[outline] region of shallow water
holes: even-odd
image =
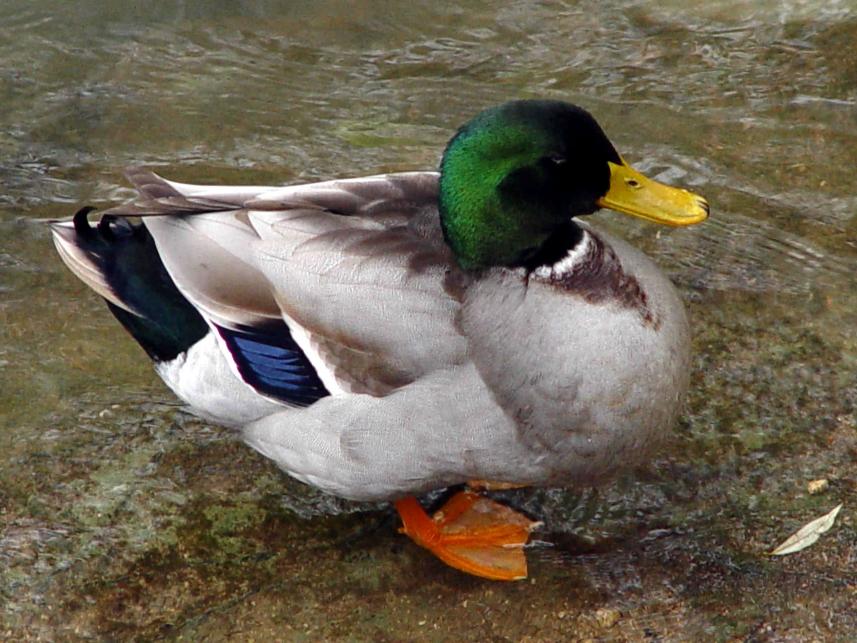
[[[688,634],[747,636],[766,623],[781,635],[835,637],[857,625],[840,607],[855,604],[854,468],[857,353],[857,208],[853,177],[857,139],[857,8],[850,2],[792,1],[467,3],[359,2],[345,10],[336,2],[142,0],[122,3],[5,0],[0,7],[0,497],[2,619],[16,635],[36,637],[77,630],[80,636],[209,635],[240,617],[257,625],[284,623],[307,636],[420,637],[420,620],[439,626],[425,636],[452,632],[426,609],[402,608],[396,600],[421,600],[447,613],[469,597],[502,613],[502,600],[532,601],[532,631],[495,614],[489,626],[459,614],[471,634],[550,639],[572,624],[557,613],[574,613],[576,631],[622,638],[586,615],[604,605],[625,615],[622,637],[643,639],[646,627],[669,639]],[[362,524],[352,517],[317,518],[349,508],[285,479],[219,430],[188,418],[99,300],[64,269],[39,218],[65,216],[83,202],[103,207],[132,197],[120,169],[137,163],[186,182],[277,183],[433,167],[454,128],[484,106],[518,97],[554,97],[578,103],[593,111],[625,158],[647,174],[702,192],[712,204],[712,218],[702,226],[670,231],[604,212],[595,219],[653,255],[682,289],[696,327],[694,389],[674,447],[649,471],[581,503],[553,493],[518,500],[550,520],[553,548],[532,555],[537,590],[494,589],[441,569],[400,543],[386,525],[379,545],[343,549],[338,537]],[[841,501],[847,503],[838,527],[818,552],[773,568],[759,558],[781,535]],[[306,546],[334,588],[339,574],[351,574],[348,612],[319,610],[325,591],[277,604],[274,580],[284,570],[306,579]],[[173,607],[146,606],[145,592],[128,580],[172,576],[203,596],[194,601],[170,584]],[[759,594],[757,607],[728,618],[735,594],[718,599],[699,586],[712,578]],[[696,578],[654,570],[674,554],[684,567],[704,569]],[[802,492],[807,479],[830,477],[832,490],[820,498]],[[659,613],[644,597],[664,583],[675,588]],[[792,612],[795,596],[782,588],[796,577],[813,589]],[[415,566],[431,585],[430,599],[403,580]],[[270,610],[262,617],[239,600],[249,590]],[[582,556],[575,537],[602,554]]]

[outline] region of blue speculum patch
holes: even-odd
[[[309,360],[294,340],[288,327],[284,322],[271,322],[261,326],[232,328],[216,327],[230,352],[244,381],[262,394],[292,405],[307,406],[329,394]]]

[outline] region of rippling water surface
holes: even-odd
[[[117,402],[130,418],[142,400],[171,410],[174,400],[100,302],[64,269],[39,218],[64,216],[84,202],[103,207],[132,197],[120,170],[141,163],[173,178],[192,182],[287,183],[398,170],[434,168],[445,143],[456,127],[482,107],[517,97],[552,97],[579,103],[595,114],[625,158],[649,175],[702,192],[712,204],[712,218],[703,225],[681,230],[661,229],[604,212],[596,219],[652,254],[697,306],[694,315],[729,315],[741,323],[758,308],[715,309],[736,298],[755,300],[793,324],[806,325],[841,354],[843,369],[857,369],[857,199],[854,176],[857,145],[857,12],[852,2],[816,0],[679,2],[402,2],[336,2],[141,0],[133,2],[6,0],[0,4],[0,419],[0,469],[12,470],[39,448],[56,457],[43,443],[53,427],[69,436]]]

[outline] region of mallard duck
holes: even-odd
[[[651,456],[679,412],[689,380],[689,329],[682,302],[671,283],[644,253],[578,219],[603,207],[672,226],[692,225],[708,217],[707,201],[693,193],[654,182],[629,167],[590,114],[579,107],[559,101],[524,100],[486,109],[458,130],[444,150],[439,172],[406,172],[283,187],[191,185],[169,181],[137,167],[127,173],[142,198],[136,203],[106,211],[94,227],[85,207],[70,220],[51,224],[56,247],[69,268],[106,300],[111,311],[146,351],[166,384],[199,415],[221,425],[240,427],[245,441],[295,478],[338,496],[359,501],[393,500],[403,522],[403,531],[453,567],[490,579],[515,579],[527,576],[523,547],[535,522],[480,493],[482,486],[594,485]],[[471,483],[431,517],[415,497],[425,491]]]

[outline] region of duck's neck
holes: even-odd
[[[577,251],[584,245],[586,240],[585,231],[572,220],[555,229],[539,247],[535,248],[529,256],[523,257],[518,264],[526,268],[528,272],[533,272],[541,268],[548,268],[573,258]]]
[[[488,267],[518,265],[535,253],[544,244],[556,222],[556,213],[540,207],[508,189],[511,182],[508,178],[513,169],[526,162],[522,157],[526,152],[516,155],[508,153],[503,163],[494,163],[487,172],[483,167],[470,165],[470,159],[460,159],[455,148],[446,154],[441,169],[439,204],[442,228],[447,242],[454,252],[461,267],[472,271]]]
[[[443,232],[461,267],[467,270],[477,270],[490,267],[519,265],[539,250],[554,230],[568,218],[570,210],[563,187],[566,182],[557,179],[558,166],[550,159],[551,146],[549,132],[540,120],[527,121],[513,108],[501,108],[485,111],[461,129],[447,146],[440,166],[439,207]]]

